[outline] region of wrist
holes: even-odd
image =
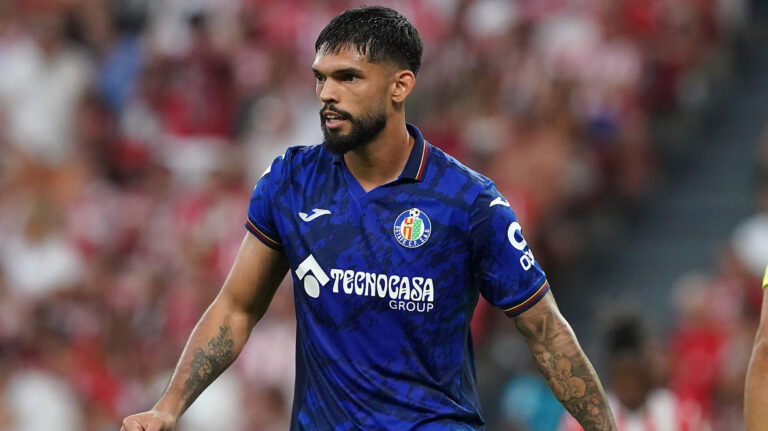
[[[157,414],[161,416],[166,419],[169,419],[176,422],[183,412],[183,406],[180,402],[169,399],[164,396],[153,406],[152,410]]]

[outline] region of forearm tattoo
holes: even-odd
[[[554,395],[574,417],[586,431],[599,430],[615,430],[615,425],[605,396],[596,373],[572,335],[570,329],[553,314],[548,314],[542,317],[515,320],[520,332],[527,340],[536,365],[544,376]]]
[[[234,343],[228,326],[219,326],[220,331],[219,335],[208,342],[207,350],[197,349],[193,354],[193,359],[190,366],[189,376],[186,380],[183,394],[183,398],[186,406],[188,407],[196,397],[230,365],[234,358],[233,347]]]

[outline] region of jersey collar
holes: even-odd
[[[426,170],[429,153],[429,145],[424,139],[419,129],[415,126],[409,123],[405,123],[409,134],[413,137],[415,142],[410,155],[404,169],[399,178],[400,180],[405,178],[420,181],[423,179]]]
[[[414,144],[403,171],[397,179],[410,179],[418,181],[423,180],[425,174],[429,152],[429,145],[424,139],[422,134],[418,128],[412,124],[406,123],[407,132],[414,138]],[[341,163],[343,160],[343,155],[333,154],[333,163]]]

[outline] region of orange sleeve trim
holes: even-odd
[[[268,244],[277,247],[281,247],[282,245],[281,243],[273,239],[267,235],[261,230],[248,218],[246,226],[250,232],[251,232],[264,241]]]
[[[543,284],[528,298],[524,301],[516,305],[506,309],[502,309],[506,314],[510,315],[514,315],[519,312],[525,309],[529,306],[535,303],[548,290],[549,284],[546,279]]]

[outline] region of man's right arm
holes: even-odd
[[[152,410],[127,417],[123,420],[123,431],[171,431],[179,418],[206,387],[216,379],[239,355],[253,327],[264,314],[276,290],[289,268],[285,255],[266,246],[247,232],[231,270],[219,294],[202,316],[192,333],[182,353],[167,389]]]

